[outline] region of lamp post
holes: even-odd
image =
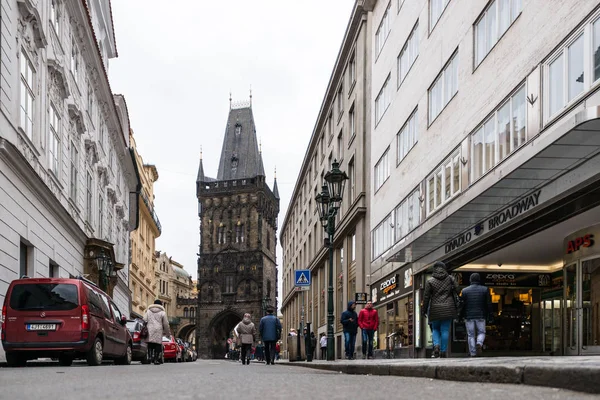
[[[326,182],[322,185],[322,192],[317,195],[315,200],[318,205],[318,209],[321,223],[328,236],[325,244],[329,249],[328,284],[327,347],[327,361],[334,361],[335,357],[334,352],[333,322],[334,318],[333,312],[334,308],[333,303],[333,269],[334,249],[335,219],[342,200],[345,183],[348,178],[347,174],[339,169],[339,163],[335,159],[332,165],[332,169],[325,174],[324,178]]]
[[[105,253],[103,249],[101,249],[98,254],[95,260],[96,262],[99,274],[99,281],[100,289],[107,292],[108,286],[108,281],[110,277],[116,276],[116,270],[114,269],[114,265],[111,259]]]

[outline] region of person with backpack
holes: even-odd
[[[448,274],[446,266],[443,262],[439,261],[434,264],[432,277],[426,282],[422,307],[421,311],[424,317],[427,317],[432,329],[433,349],[433,358],[445,358],[447,349],[450,327],[453,319],[457,318],[458,285],[452,276]]]

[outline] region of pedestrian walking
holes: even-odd
[[[310,336],[311,344],[311,359],[315,359],[317,344],[317,339],[315,335],[314,331],[312,331]]]
[[[274,365],[275,355],[275,344],[280,339],[282,327],[278,318],[273,315],[274,309],[271,305],[266,310],[267,315],[260,320],[259,327],[259,331],[265,347],[265,356],[267,365]]]
[[[363,358],[373,359],[373,349],[374,333],[378,328],[379,323],[378,312],[373,307],[372,301],[369,300],[364,308],[359,312],[358,319],[358,324],[361,329],[362,337],[362,350]]]
[[[166,313],[161,301],[157,299],[155,300],[153,305],[149,306],[143,318],[146,323],[148,331],[148,336],[147,340],[148,344],[148,350],[150,353],[150,359],[155,365],[162,364],[162,336],[170,336],[170,332],[168,320]]]
[[[326,359],[327,347],[327,337],[325,333],[321,333],[320,343],[321,353],[321,359],[324,360]]]
[[[434,359],[440,357],[445,358],[447,349],[450,328],[452,320],[457,317],[458,299],[458,286],[453,277],[449,275],[443,262],[439,261],[434,264],[432,277],[426,282],[422,308],[422,315],[427,316],[432,329],[433,343],[434,348],[433,355]]]
[[[482,355],[483,345],[485,340],[486,320],[490,315],[492,308],[491,296],[488,288],[482,285],[479,273],[472,273],[470,277],[470,286],[462,290],[462,295],[463,305],[462,316],[464,316],[468,339],[469,352],[471,357]]]
[[[241,346],[241,359],[243,365],[250,365],[250,351],[254,343],[256,334],[256,329],[254,324],[251,320],[251,316],[249,313],[245,313],[242,320],[234,329],[236,335]]]
[[[282,342],[278,341],[275,346],[275,360],[279,360],[280,358],[281,343]]]
[[[341,322],[343,326],[343,330],[345,341],[345,348],[346,358],[350,360],[354,359],[354,354],[357,330],[358,330],[358,319],[357,314],[355,311],[356,305],[354,301],[349,301],[348,304],[347,310],[343,312],[341,318]]]

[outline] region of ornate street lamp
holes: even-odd
[[[334,352],[333,321],[334,321],[333,308],[333,268],[334,250],[335,218],[343,198],[343,192],[345,187],[345,183],[348,178],[347,174],[339,169],[339,163],[335,159],[332,165],[332,169],[325,174],[324,178],[326,182],[322,187],[322,192],[317,195],[315,199],[317,204],[321,223],[324,229],[328,235],[328,239],[325,244],[329,249],[328,286],[328,304],[327,327],[327,361],[334,361],[335,357]]]
[[[114,268],[114,265],[111,259],[105,253],[103,249],[101,249],[95,259],[99,274],[99,283],[102,290],[106,292],[108,287],[108,283],[109,277],[115,277],[117,272]]]

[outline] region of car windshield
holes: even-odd
[[[171,340],[170,338],[163,336],[162,341],[165,342],[170,342]]]
[[[138,324],[134,321],[128,321],[126,325],[128,329],[130,332],[134,332],[136,328],[136,324]]]
[[[78,290],[76,285],[72,284],[40,283],[35,284],[19,284],[14,286],[12,292],[10,300],[10,307],[15,310],[27,311],[28,310],[37,310],[60,311],[75,309],[78,305]]]

